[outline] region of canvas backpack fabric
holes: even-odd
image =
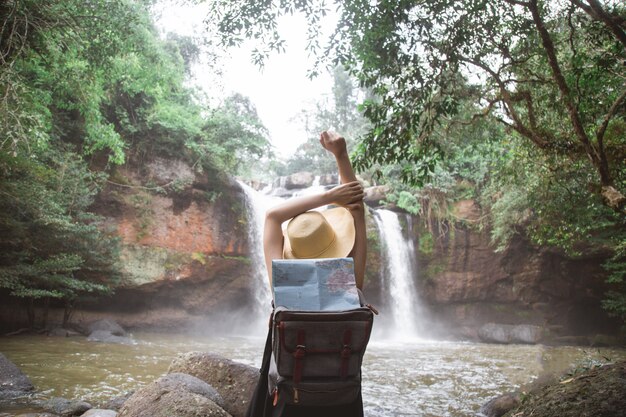
[[[373,323],[373,310],[367,307],[343,311],[296,311],[280,307],[274,310],[272,321],[272,354],[268,377],[268,388],[275,407],[278,403],[305,406],[336,406],[353,403],[360,393],[361,385],[361,364],[370,336]]]

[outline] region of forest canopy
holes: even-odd
[[[111,0],[13,0],[0,3],[0,237],[0,288],[12,296],[26,299],[32,325],[34,301],[47,305],[53,299],[65,304],[67,320],[76,300],[92,294],[110,294],[120,282],[119,243],[93,211],[94,199],[115,174],[116,167],[122,164],[139,164],[156,156],[169,156],[186,160],[198,171],[235,174],[248,166],[250,161],[270,154],[268,135],[249,100],[238,94],[210,107],[184,83],[200,48],[192,39],[174,35],[160,37],[149,14],[152,1]]]
[[[309,50],[316,58],[311,75],[327,67],[341,66],[356,80],[365,98],[358,107],[369,125],[352,158],[361,172],[378,174],[378,181],[394,184],[393,202],[414,213],[448,215],[450,200],[473,197],[480,201],[495,242],[504,247],[514,234],[527,234],[536,244],[563,248],[573,256],[596,250],[607,250],[614,256],[606,265],[611,274],[609,281],[615,288],[606,304],[614,313],[626,318],[626,222],[626,8],[621,1],[573,0],[546,1],[534,0],[431,0],[331,1],[316,0],[270,2],[213,0],[207,29],[216,33],[222,45],[233,46],[250,37],[264,41],[251,58],[261,64],[272,51],[280,51],[284,43],[276,21],[283,15],[302,14],[308,21]],[[322,36],[326,15],[335,9],[339,21],[328,40]]]
[[[454,203],[468,198],[478,203],[483,214],[478,224],[462,226],[486,228],[500,250],[519,234],[539,246],[556,247],[571,256],[604,253],[610,291],[604,304],[614,314],[626,319],[626,6],[618,0],[507,0],[337,1],[314,0],[263,2],[251,0],[194,0],[189,3],[208,3],[205,39],[217,39],[219,43],[201,43],[187,36],[158,34],[151,17],[152,0],[11,0],[0,3],[0,257],[0,290],[31,303],[59,300],[70,310],[77,299],[94,294],[110,294],[120,282],[119,243],[92,208],[101,189],[116,182],[117,166],[138,164],[159,156],[183,159],[201,174],[250,176],[260,169],[275,176],[312,168],[323,171],[331,168],[316,141],[317,132],[334,125],[353,142],[353,162],[369,185],[388,185],[387,202],[419,216],[425,223],[455,226]],[[285,46],[276,22],[284,15],[301,14],[307,19],[308,48],[313,57],[310,76],[329,70],[335,80],[331,99],[300,115],[310,137],[287,163],[273,159],[267,131],[250,99],[237,93],[212,105],[187,82],[200,54],[213,54],[253,38],[260,42],[250,59],[259,64]],[[322,36],[328,14],[336,14],[336,26],[328,40]]]

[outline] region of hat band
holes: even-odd
[[[302,259],[309,259],[316,258],[323,253],[328,250],[331,245],[335,242],[336,238],[336,234],[333,233],[333,238],[326,247],[317,253],[313,255],[305,256],[300,256],[292,246],[292,252],[297,258]]]

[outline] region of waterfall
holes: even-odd
[[[253,307],[255,315],[261,322],[266,322],[271,308],[270,304],[272,297],[269,285],[269,280],[265,264],[263,248],[263,232],[265,213],[269,207],[276,204],[279,199],[265,195],[256,191],[241,181],[238,181],[245,194],[246,213],[248,226],[248,237],[251,262],[253,275],[251,288],[254,294],[254,299],[255,303]]]
[[[400,337],[409,339],[424,336],[420,324],[424,318],[418,295],[414,283],[416,272],[415,251],[412,239],[403,236],[398,214],[388,210],[379,209],[373,211],[382,244],[384,267],[381,272],[381,278],[386,288],[388,302],[386,307],[390,310],[392,322],[391,326],[392,334]]]

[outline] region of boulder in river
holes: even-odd
[[[34,390],[34,386],[26,375],[14,364],[1,353],[0,354],[0,399],[10,399],[26,395],[30,393]]]
[[[85,413],[80,416],[81,417],[117,417],[118,413],[114,410],[104,409],[90,409]]]
[[[542,327],[533,325],[513,325],[490,323],[488,323],[479,328],[478,335],[481,341],[489,343],[500,343],[505,344],[514,343],[535,344],[540,342],[543,335],[543,331]]]
[[[180,372],[195,376],[215,387],[224,399],[224,409],[234,417],[244,417],[247,407],[259,377],[258,369],[225,358],[215,354],[200,352],[191,352],[185,354],[181,354],[174,359],[168,371],[169,373]]]
[[[87,339],[89,341],[109,343],[128,344],[133,344],[137,343],[130,338],[125,336],[118,336],[113,334],[108,331],[102,330],[96,330],[89,335]]]
[[[122,395],[112,398],[103,405],[104,410],[105,409],[110,409],[114,410],[119,411],[127,399],[130,398],[135,391],[130,391]]]
[[[162,377],[135,392],[124,404],[120,410],[118,417],[231,417],[228,413],[211,399],[215,398],[219,400],[214,389],[204,382],[192,376],[178,373]]]
[[[89,335],[96,331],[106,331],[114,335],[119,336],[127,336],[127,333],[118,323],[111,319],[105,318],[107,319],[101,319],[91,323],[87,327]]]
[[[61,397],[55,397],[45,401],[42,401],[39,405],[45,410],[64,417],[80,416],[93,407],[92,405],[84,401],[69,400]]]
[[[481,407],[480,412],[483,415],[487,417],[500,417],[504,415],[509,411],[514,408],[518,406],[520,402],[520,398],[518,394],[514,393],[506,393],[491,400]]]

